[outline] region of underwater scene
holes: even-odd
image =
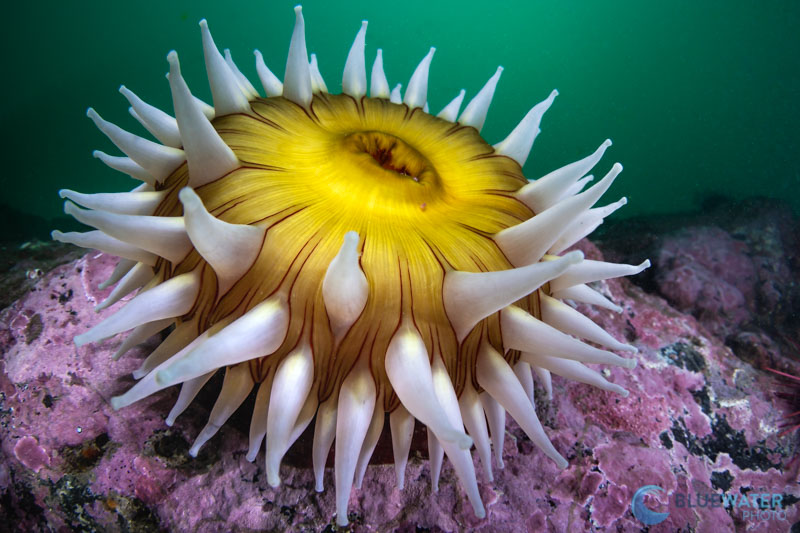
[[[0,277],[0,531],[171,532],[337,531],[460,532],[800,532],[800,43],[800,2],[603,2],[386,2],[260,1],[115,4],[92,2],[7,5],[3,97],[4,156]]]

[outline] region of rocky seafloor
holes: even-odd
[[[720,205],[702,215],[628,221],[600,234],[596,244],[579,243],[588,257],[637,263],[648,255],[654,266],[638,278],[607,281],[598,288],[625,309],[621,314],[581,306],[581,310],[618,338],[638,347],[638,366],[632,370],[611,368],[606,376],[631,391],[627,398],[553,376],[552,401],[537,386],[536,409],[555,447],[569,460],[569,468],[560,472],[508,417],[502,470],[494,463],[494,482],[488,482],[476,455],[476,469],[487,518],[476,519],[446,460],[437,492],[432,491],[423,437],[411,457],[404,491],[397,490],[393,466],[375,463],[350,498],[351,528],[356,531],[800,531],[798,434],[780,430],[798,404],[776,395],[791,382],[765,370],[769,368],[800,376],[800,300],[797,220],[779,204],[763,201]],[[274,490],[267,484],[262,464],[246,461],[248,404],[192,459],[188,447],[206,421],[219,380],[169,428],[163,422],[178,393],[175,387],[115,412],[108,401],[134,384],[130,374],[158,340],[154,339],[115,362],[110,357],[120,342],[119,337],[77,349],[71,339],[123,304],[97,314],[91,309],[109,292],[96,289],[114,265],[114,258],[92,252],[48,270],[54,259],[35,261],[23,251],[0,275],[24,295],[0,312],[0,531],[335,531],[332,469],[326,470],[326,492],[316,493],[307,455],[311,436],[307,429],[281,467],[282,485]],[[670,513],[663,522],[648,527],[631,513],[631,498],[645,484],[665,489],[644,498],[650,510]],[[376,455],[387,458],[388,435],[382,435]],[[719,506],[720,495],[736,505]]]

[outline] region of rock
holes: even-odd
[[[784,202],[763,198],[752,198],[738,202],[714,199],[703,212],[657,217],[649,217],[613,222],[604,230],[601,225],[599,242],[610,261],[636,263],[644,252],[653,259],[653,268],[632,280],[647,291],[662,294],[676,309],[694,315],[710,334],[724,339],[736,355],[761,368],[780,365],[781,354],[796,361],[800,358],[800,298],[800,285],[797,281],[800,270],[800,234],[798,220]]]
[[[552,403],[537,389],[537,411],[556,448],[570,461],[562,472],[535,447],[513,421],[508,419],[503,471],[494,466],[495,482],[489,483],[475,458],[487,519],[476,519],[446,460],[438,492],[431,492],[428,463],[420,453],[411,454],[404,491],[397,490],[392,465],[371,465],[360,488],[350,496],[351,521],[355,531],[517,531],[521,529],[559,531],[638,531],[645,527],[631,512],[631,497],[643,485],[658,485],[667,492],[648,496],[644,504],[670,516],[650,531],[731,531],[735,530],[786,531],[798,521],[798,461],[789,462],[797,450],[796,435],[778,436],[778,426],[791,407],[773,395],[774,377],[737,358],[713,328],[706,328],[694,316],[670,305],[667,301],[623,279],[604,282],[597,287],[625,309],[621,314],[585,307],[580,309],[618,338],[638,346],[638,367],[632,370],[613,368],[602,372],[631,392],[627,399],[554,376]],[[111,257],[92,252],[39,278],[32,291],[0,313],[0,522],[14,531],[224,531],[279,530],[334,531],[333,470],[326,471],[326,492],[316,494],[312,472],[305,466],[282,465],[282,485],[273,490],[266,482],[262,455],[254,465],[246,461],[247,434],[234,424],[225,425],[194,459],[187,455],[190,444],[208,419],[208,402],[195,402],[170,429],[163,422],[178,394],[174,387],[115,412],[107,401],[134,384],[130,374],[159,339],[130,352],[116,363],[109,358],[121,341],[117,338],[76,349],[71,339],[123,304],[97,314],[91,308],[108,293],[96,288],[114,266]],[[745,303],[735,309],[730,296],[715,300],[732,320],[747,321],[749,291],[761,290],[714,269],[718,262],[738,259],[736,243],[720,235],[731,247],[720,259],[712,249],[702,267],[742,295]],[[710,495],[727,497],[777,493],[782,501],[774,513],[750,519],[750,507],[695,506]],[[586,241],[579,244],[588,257],[601,258],[598,249]],[[751,261],[737,270],[758,273],[760,267]],[[782,369],[795,363],[782,357]]]
[[[755,311],[755,296],[758,279],[755,266],[744,243],[733,239],[728,233],[717,227],[693,227],[682,230],[678,234],[665,238],[655,262],[657,271],[656,280],[659,289],[678,310],[692,313],[714,334],[724,337],[737,330],[742,323],[752,320],[752,315]]]

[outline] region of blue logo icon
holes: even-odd
[[[649,485],[639,488],[635,493],[631,502],[631,509],[634,516],[643,523],[647,525],[653,525],[663,522],[669,515],[669,513],[661,513],[655,512],[645,506],[644,499],[647,494],[655,492],[664,492],[663,488],[653,485]]]

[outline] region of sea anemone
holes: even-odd
[[[267,97],[263,98],[234,63],[230,53],[220,54],[204,20],[200,24],[213,108],[194,97],[184,81],[176,51],[167,54],[174,118],[121,87],[132,114],[160,143],[126,132],[89,108],[88,116],[127,157],[95,153],[105,164],[144,182],[128,193],[85,194],[62,189],[66,212],[96,231],[52,234],[54,239],[114,254],[122,259],[102,288],[117,284],[100,310],[138,289],[138,294],[116,313],[74,339],[79,347],[132,329],[114,358],[166,328],[171,332],[134,373],[139,383],[111,401],[117,410],[169,386],[182,384],[179,399],[165,421],[170,426],[217,370],[224,369],[223,385],[207,422],[189,451],[194,456],[256,387],[247,458],[254,461],[265,439],[267,481],[277,487],[282,456],[315,417],[313,461],[318,491],[322,489],[325,460],[335,439],[336,523],[347,525],[347,502],[353,484],[359,485],[389,412],[397,482],[402,487],[415,418],[427,426],[432,476],[436,484],[444,453],[448,456],[477,516],[485,516],[470,451],[473,442],[489,480],[491,475],[490,438],[501,467],[506,410],[545,454],[563,468],[568,464],[547,438],[533,406],[533,369],[550,395],[550,372],[624,395],[628,393],[583,363],[635,366],[635,361],[582,342],[580,338],[613,350],[632,351],[564,301],[622,310],[586,284],[594,281],[638,273],[650,263],[633,266],[586,260],[578,250],[558,255],[592,231],[626,200],[592,208],[622,169],[618,163],[591,189],[589,172],[612,143],[606,140],[590,155],[529,183],[521,173],[542,119],[558,92],[533,107],[505,140],[491,146],[479,135],[502,70],[501,66],[459,115],[464,90],[437,115],[427,113],[428,71],[435,49],[431,48],[412,75],[404,93],[399,85],[390,91],[379,48],[367,83],[364,21],[346,58],[340,95],[329,94],[313,54],[307,55],[302,11],[298,5],[283,83],[272,73],[256,50],[256,67]]]

